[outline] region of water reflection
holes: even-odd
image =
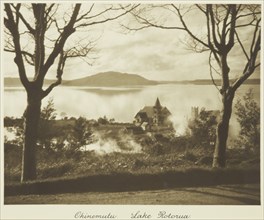
[[[134,87],[126,88],[122,87],[114,88],[94,88],[58,87],[49,95],[53,97],[58,116],[63,112],[69,117],[73,116],[76,117],[83,116],[89,119],[96,119],[103,116],[109,118],[113,118],[117,121],[122,122],[132,122],[136,113],[145,106],[150,106],[154,105],[156,98],[159,97],[161,104],[169,109],[172,114],[172,119],[176,130],[180,133],[185,130],[187,120],[191,112],[191,107],[195,106],[200,107],[204,107],[208,110],[221,109],[221,98],[216,88],[212,85],[181,85],[165,84],[161,85]],[[7,116],[21,117],[26,107],[26,95],[24,91],[10,88],[4,91],[4,115]],[[237,98],[241,98],[249,88],[253,88],[254,97],[259,104],[260,96],[260,85],[244,85],[238,91],[234,103],[236,102]],[[230,129],[233,134],[238,132],[237,123],[233,112]],[[48,98],[44,98],[43,105],[47,104]]]
[[[141,91],[142,91],[143,88],[110,88],[107,87],[106,89],[105,87],[99,88],[100,87],[94,88],[82,88],[78,87],[80,88],[72,88],[75,90],[83,91],[91,93],[94,93],[101,96],[106,96],[121,95],[126,94],[137,93]]]

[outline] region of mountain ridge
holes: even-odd
[[[65,86],[123,86],[142,85],[153,85],[158,84],[158,82],[153,80],[149,80],[139,75],[135,74],[122,73],[118,72],[110,71],[108,72],[103,72],[95,74],[96,75],[88,76],[83,78],[67,81],[69,82],[64,83]]]
[[[182,84],[205,85],[211,85],[213,80],[209,79],[183,80],[181,81],[166,81],[150,80],[143,77],[137,74],[122,73],[120,72],[109,71],[107,72],[103,72],[99,73],[89,76],[77,79],[69,80],[63,80],[62,83],[63,86],[74,86],[78,87],[78,86],[82,87],[86,86],[102,87],[127,86],[147,85],[170,84]],[[19,78],[5,77],[4,80],[4,87],[21,87],[22,85]],[[247,79],[244,84],[260,84],[260,79]],[[46,79],[43,85],[47,86],[56,80]],[[221,80],[216,78],[215,82],[218,86],[221,84]],[[232,78],[231,81],[235,81]]]

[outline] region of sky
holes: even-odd
[[[93,26],[88,30],[77,33],[74,38],[67,41],[67,45],[73,45],[76,40],[96,40],[95,53],[91,54],[93,64],[89,65],[84,60],[79,58],[68,60],[66,64],[63,79],[74,79],[89,76],[101,72],[114,71],[126,73],[137,74],[149,79],[156,80],[183,80],[206,79],[210,78],[208,62],[208,52],[200,53],[196,53],[187,49],[183,42],[187,40],[187,35],[184,31],[178,30],[167,30],[155,28],[149,28],[134,32],[129,32],[121,28],[119,24],[130,24],[132,20],[129,16],[125,16],[121,19],[99,25]],[[13,54],[3,52],[3,67],[5,77],[18,77],[17,68],[13,61]],[[232,74],[235,78],[241,72],[241,68],[244,58],[242,53],[236,50],[229,59]],[[205,27],[205,23],[200,14],[196,14],[192,13],[187,19],[194,32],[200,34]],[[162,22],[175,23],[177,24],[176,17],[164,16],[162,10],[155,12],[158,18],[162,19]],[[47,78],[55,78],[56,74],[55,64],[47,74]],[[29,76],[33,71],[27,66]],[[259,78],[259,71],[252,77]],[[82,5],[84,11],[87,5]],[[86,61],[90,62],[91,58]]]

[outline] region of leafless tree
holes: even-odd
[[[237,90],[255,71],[260,65],[260,60],[259,56],[260,52],[261,34],[261,6],[252,4],[250,5],[239,4],[241,5],[230,4],[214,5],[210,4],[206,5],[187,5],[165,4],[159,5],[156,4],[152,5],[143,5],[130,12],[133,19],[129,24],[122,24],[128,31],[136,31],[151,27],[183,31],[190,37],[186,43],[194,52],[209,52],[209,60],[208,64],[210,68],[210,74],[213,82],[216,86],[212,73],[217,72],[221,78],[221,88],[217,87],[222,98],[222,103],[221,118],[217,127],[217,138],[215,148],[213,163],[213,167],[225,167],[226,163],[226,152],[229,124],[232,111],[232,105],[235,94]],[[244,69],[240,72],[235,80],[230,77],[231,69],[228,60],[236,50],[240,50],[244,57],[241,57],[241,65],[244,65]],[[194,31],[190,22],[190,16],[193,16],[193,22],[195,18],[204,20],[205,31],[204,35],[198,34]],[[162,9],[167,16],[167,19],[155,16],[155,10],[159,10],[159,16]]]
[[[15,57],[14,61],[17,66],[20,80],[26,91],[27,95],[27,104],[25,116],[25,130],[23,152],[21,181],[31,180],[36,178],[36,144],[38,136],[37,131],[40,116],[41,102],[52,90],[62,82],[62,77],[67,59],[77,57],[86,57],[93,49],[94,45],[92,41],[87,41],[83,43],[76,43],[72,46],[68,45],[68,38],[78,34],[79,30],[88,33],[90,27],[117,19],[126,14],[131,10],[136,8],[139,5],[125,5],[126,11],[122,10],[119,6],[115,6],[107,4],[102,5],[98,4],[86,4],[85,9],[81,10],[81,4],[68,5],[64,4],[26,4],[4,3],[5,17],[4,16],[5,31],[5,51],[14,53]],[[57,79],[45,89],[43,87],[45,78],[53,65],[57,65],[56,75]],[[28,77],[27,64],[34,66],[34,76],[32,80]]]

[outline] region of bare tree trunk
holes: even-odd
[[[38,135],[38,126],[40,117],[41,105],[41,99],[37,92],[33,90],[34,91],[28,91],[28,102],[25,114],[25,122],[24,126],[25,130],[25,137],[23,149],[22,162],[22,169],[21,182],[29,180],[33,180],[36,179],[36,146]]]
[[[226,152],[227,142],[229,127],[229,123],[232,111],[232,102],[233,104],[234,93],[229,91],[227,94],[223,94],[223,108],[221,114],[221,118],[218,124],[216,133],[217,133],[215,149],[214,154],[213,163],[213,167],[220,168],[224,168],[226,165]]]

